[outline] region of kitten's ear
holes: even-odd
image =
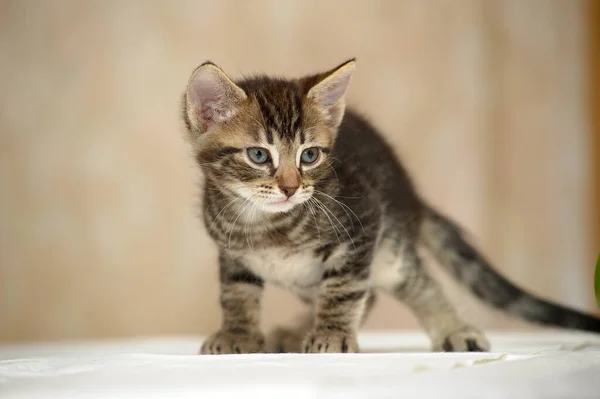
[[[303,83],[308,90],[306,95],[308,99],[315,101],[322,111],[331,127],[337,128],[341,122],[344,114],[346,102],[345,97],[353,73],[355,69],[356,60],[353,58],[333,69],[322,74],[304,79]]]
[[[215,124],[223,122],[231,118],[236,112],[237,108],[241,102],[247,98],[246,93],[238,86],[217,66],[211,62],[205,62],[196,69],[192,74],[189,80],[186,93],[186,104],[188,116],[191,123],[203,133],[209,131]]]

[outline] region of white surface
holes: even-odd
[[[0,346],[0,398],[217,398],[286,398],[484,398],[600,398],[600,336],[546,332],[542,333],[488,334],[493,346],[493,353],[427,353],[428,339],[420,333],[364,334],[359,338],[363,351],[369,353],[330,355],[251,355],[197,356],[201,339],[185,338],[78,343],[55,345]]]

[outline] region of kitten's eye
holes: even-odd
[[[263,164],[270,160],[269,151],[263,148],[250,148],[246,150],[249,157],[252,161],[253,162],[257,164]]]
[[[301,162],[305,164],[312,164],[318,160],[319,156],[319,149],[315,147],[313,147],[304,150],[301,155]]]

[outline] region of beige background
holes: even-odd
[[[593,206],[590,200],[592,177],[587,85],[586,2],[580,1],[343,1],[2,1],[0,8],[0,340],[62,339],[137,335],[206,333],[218,327],[216,252],[197,216],[199,175],[190,158],[179,119],[179,97],[194,66],[209,58],[234,76],[256,72],[297,75],[329,68],[354,55],[359,63],[350,93],[350,102],[369,115],[393,143],[429,199],[469,229],[481,247],[503,273],[534,292],[586,310],[593,306],[590,266],[596,254],[590,237]],[[416,327],[414,319],[400,304],[381,300],[366,328],[386,329]],[[269,289],[265,305],[265,326],[290,318],[299,306],[289,295]],[[515,326],[450,287],[464,312],[484,328]]]

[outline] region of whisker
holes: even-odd
[[[325,215],[329,221],[335,234],[336,234],[336,239],[337,237],[339,243],[341,244],[340,233],[338,233],[338,229],[337,228],[334,224],[332,219],[330,218],[328,214],[323,208],[321,205],[320,201],[314,197],[310,197],[309,201],[313,201],[317,208],[321,210]]]
[[[250,216],[246,224],[246,230],[248,225],[248,221],[250,221],[254,224],[254,216],[256,211],[259,206],[258,202],[254,201],[253,200],[253,205],[250,211]],[[254,241],[252,236],[252,232],[255,230],[253,229],[252,228],[250,236],[250,240],[248,242],[248,234],[247,237],[247,241],[249,246],[252,251],[254,251]],[[262,206],[266,200],[267,199],[261,199],[259,196],[260,206]]]
[[[228,246],[229,253],[231,254],[231,240],[233,232],[234,229],[238,219],[245,210],[251,203],[251,198],[257,194],[253,194],[248,198],[246,199],[242,205],[241,205],[239,210],[234,214],[235,220],[234,220],[229,233]]]
[[[249,215],[250,213],[249,217],[246,218],[246,221],[244,229],[244,233],[246,240],[246,242],[251,250],[253,251],[253,248],[250,242],[248,235],[248,225],[252,218],[252,212],[255,208],[256,207],[256,203],[254,202],[252,203],[252,207],[250,210]]]
[[[239,199],[237,198],[235,198],[229,202],[226,206],[222,208],[220,212],[216,215],[213,221],[210,226],[209,230],[208,230],[209,232],[212,231],[213,226],[216,221],[222,213],[236,201]]]
[[[333,197],[321,191],[315,189],[314,191],[329,198],[341,207],[345,211],[347,216],[348,216],[352,223],[352,219],[346,210],[346,209],[350,211],[356,218],[360,225],[363,232],[364,233],[365,232],[364,227],[360,219],[356,213],[348,206],[340,201],[339,201]],[[354,227],[353,224],[352,224],[352,228]]]
[[[335,169],[332,164],[328,162],[327,165],[333,172],[335,175],[337,184],[339,185],[339,177]]]
[[[316,214],[313,208],[313,206],[310,202],[309,200],[302,204],[306,204],[307,207],[311,213],[313,217],[314,222],[317,229],[318,235],[318,239],[319,243],[321,241],[321,237],[320,230],[316,217]]]
[[[355,249],[354,243],[352,238],[348,231],[338,218],[335,215],[325,204],[316,198],[314,199],[319,202],[323,206],[325,210],[329,212],[334,219],[335,217],[335,219],[344,230],[349,239],[350,240],[353,247]]]

